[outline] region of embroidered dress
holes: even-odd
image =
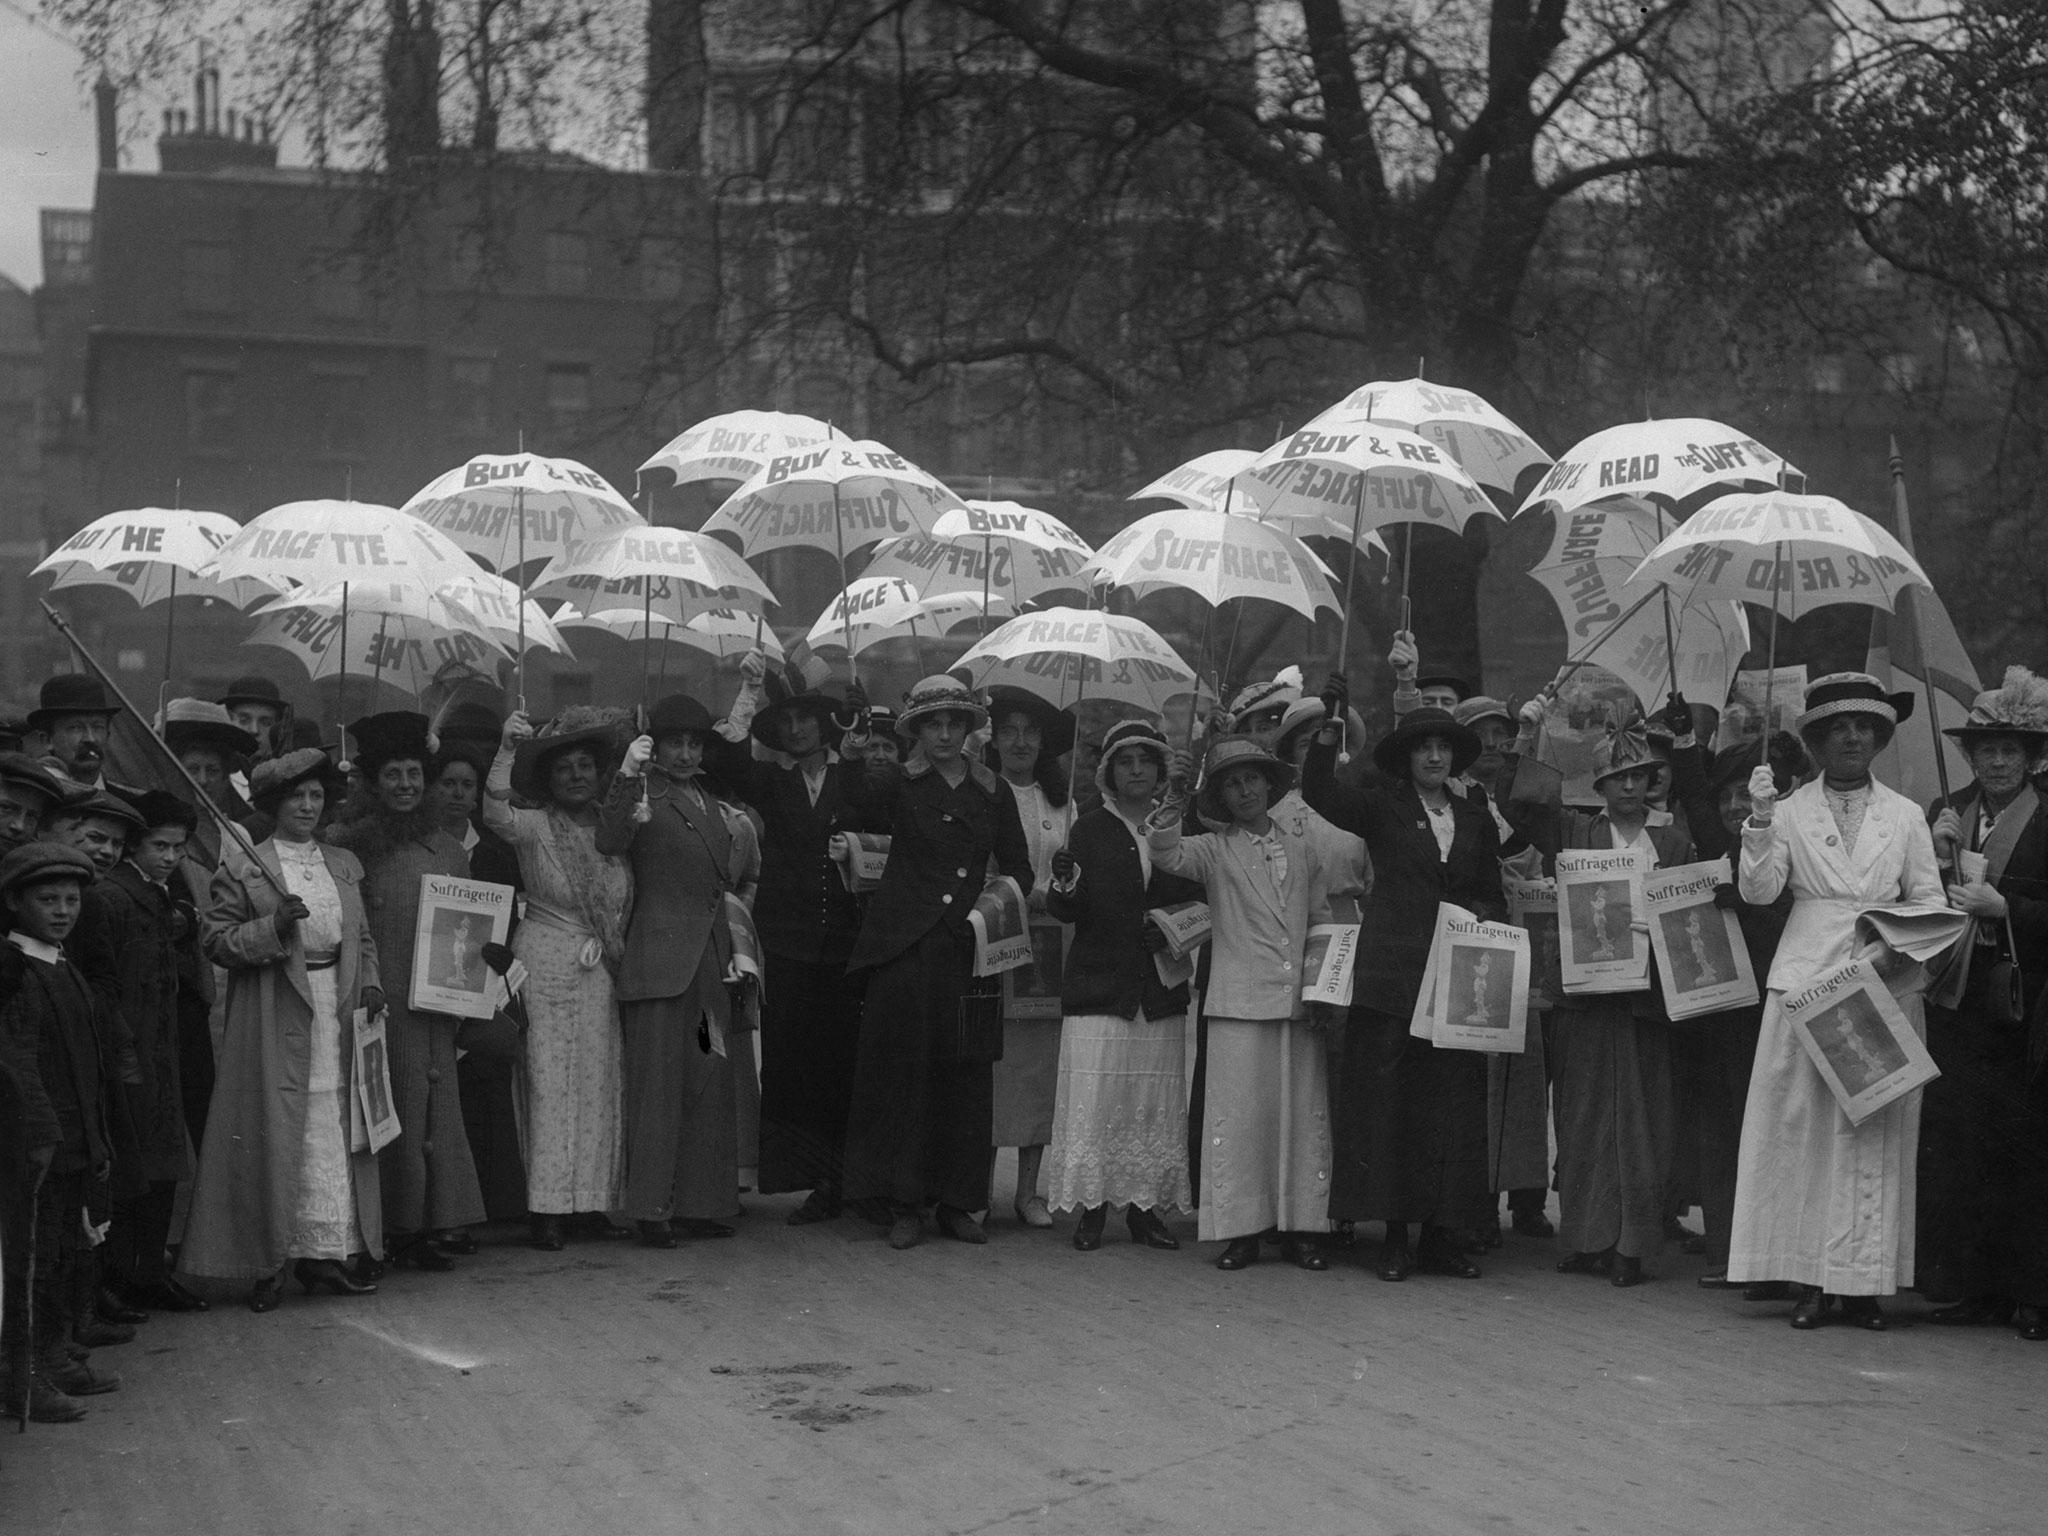
[[[350,1073],[338,1011],[336,955],[344,927],[340,896],[318,843],[279,841],[274,844],[287,888],[305,904],[308,914],[298,928],[308,963],[307,980],[313,1003],[310,1029],[305,1121],[289,1257],[345,1260],[365,1247],[351,1181],[350,1140]]]

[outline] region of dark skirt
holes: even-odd
[[[2026,1025],[1989,1023],[1981,1010],[1981,978],[1975,975],[1959,1011],[1928,1008],[1927,1044],[1941,1075],[1926,1088],[1919,1150],[1917,1264],[1920,1291],[1934,1300],[2000,1298],[2023,1305],[2048,1306],[2048,1077],[2028,1069]]]
[[[1625,998],[1582,998],[1550,1012],[1546,1025],[1556,1127],[1561,1246],[1572,1252],[1600,1252],[1612,1247],[1625,1257],[1647,1257],[1660,1247],[1674,1140],[1668,1024],[1659,1019],[1639,1020]]]
[[[636,1222],[679,1219],[725,1220],[738,1212],[737,1134],[734,1069],[730,1057],[705,1050],[700,1037],[705,1020],[703,988],[723,984],[707,964],[684,995],[621,1004],[624,1117],[623,1215]],[[729,1049],[748,1044],[742,1037],[733,1037]]]
[[[1440,1049],[1410,1035],[1408,1018],[1354,1006],[1346,1023],[1341,1074],[1333,1116],[1334,1166],[1329,1211],[1332,1220],[1418,1222],[1458,1231],[1498,1224],[1488,1176],[1487,1065],[1484,1053]]]
[[[759,1187],[764,1194],[817,1189],[836,1192],[842,1184],[841,1166],[860,1037],[863,991],[846,973],[843,963],[804,962],[768,953],[760,1030],[761,1076]]]
[[[879,1198],[905,1208],[936,1202],[971,1212],[985,1207],[992,1158],[993,1066],[983,1053],[963,1059],[961,1005],[970,989],[973,945],[938,925],[896,957],[866,972],[866,999],[849,1111],[844,1192],[848,1199]]]

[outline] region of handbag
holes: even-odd
[[[2026,1018],[2023,974],[2017,959],[2016,944],[2008,912],[2005,920],[2006,956],[1987,967],[1985,1008],[1990,1022],[2015,1025]]]
[[[1001,974],[972,979],[959,1000],[955,1039],[941,1053],[944,1059],[966,1063],[993,1063],[1001,1060],[1004,1053],[1004,996]]]
[[[523,1059],[527,1018],[523,992],[513,994],[488,1018],[464,1019],[458,1028],[456,1044],[459,1051],[497,1060],[518,1061]],[[483,958],[495,974],[502,977],[509,970],[513,957],[508,947],[492,943],[483,947]]]

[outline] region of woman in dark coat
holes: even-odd
[[[1355,787],[1336,781],[1337,730],[1329,725],[1319,733],[1304,763],[1302,788],[1305,801],[1339,827],[1364,839],[1375,875],[1362,916],[1361,946],[1333,1115],[1335,1158],[1330,1204],[1332,1221],[1384,1220],[1387,1232],[1377,1271],[1383,1280],[1401,1281],[1415,1270],[1476,1279],[1480,1269],[1461,1251],[1458,1234],[1498,1220],[1487,1174],[1487,1066],[1482,1052],[1439,1049],[1409,1031],[1436,924],[1437,906],[1447,901],[1492,921],[1504,918],[1497,829],[1487,808],[1446,787],[1479,756],[1479,740],[1445,711],[1422,707],[1409,713],[1373,750],[1376,773]],[[1325,690],[1326,722],[1342,719],[1348,690],[1339,676]],[[1411,1246],[1409,1228],[1420,1223],[1420,1241]]]
[[[2048,683],[2015,666],[1999,688],[1979,695],[1964,726],[1949,729],[1969,754],[1975,781],[1933,809],[1933,841],[1949,873],[1949,902],[1975,919],[1950,975],[1930,993],[1927,1043],[1942,1074],[1926,1090],[1920,1161],[1922,1238],[1928,1275],[1921,1289],[1962,1298],[1930,1315],[1944,1323],[1980,1323],[2008,1318],[2023,1340],[2048,1341],[2048,1081],[2027,1021],[2037,1030],[2048,983],[2048,807],[2028,775],[2048,749]],[[2024,1017],[2013,1021],[1994,997],[1995,967],[2017,961],[2024,986]],[[1969,879],[1958,868],[1972,853],[1987,861],[1981,878]]]
[[[278,1305],[282,1267],[293,1260],[302,1287],[352,1295],[375,1289],[344,1265],[372,1262],[383,1252],[380,1185],[375,1156],[352,1140],[356,1010],[384,1008],[376,951],[362,899],[363,869],[353,854],[313,842],[314,827],[342,780],[323,751],[308,747],[259,764],[252,775],[252,800],[277,822],[274,834],[255,851],[268,877],[231,851],[215,873],[204,927],[206,953],[227,971],[226,1032],[179,1265],[186,1275],[254,1281],[248,1304],[261,1313]]]
[[[893,834],[890,857],[849,961],[849,973],[867,990],[847,1133],[845,1196],[886,1202],[892,1215],[889,1243],[903,1249],[922,1241],[922,1207],[935,1202],[939,1228],[961,1242],[985,1243],[986,1235],[970,1213],[987,1204],[993,1105],[992,1062],[1000,1037],[1000,990],[972,986],[974,937],[967,919],[993,867],[1028,890],[1032,879],[1031,859],[1010,787],[995,772],[963,755],[966,737],[988,721],[980,701],[953,678],[942,675],[920,681],[907,696],[896,730],[914,745],[909,763],[870,762],[866,776],[848,783],[864,829]]]

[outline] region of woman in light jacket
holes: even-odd
[[[1794,903],[1774,962],[1743,1125],[1728,1277],[1734,1283],[1785,1282],[1805,1288],[1790,1321],[1800,1330],[1822,1326],[1839,1302],[1843,1319],[1872,1330],[1888,1326],[1877,1298],[1914,1283],[1915,1165],[1922,1098],[1917,1089],[1852,1125],[1785,1019],[1784,997],[1858,957],[1873,960],[1914,1029],[1922,1031],[1924,968],[1875,944],[1859,947],[1854,930],[1859,909],[1903,903],[1946,904],[1929,828],[1915,803],[1871,778],[1870,764],[1912,708],[1912,693],[1890,695],[1867,673],[1825,675],[1810,685],[1797,727],[1822,775],[1779,801],[1769,768],[1751,774],[1751,816],[1743,829],[1739,889],[1744,902],[1768,903],[1789,887]]]

